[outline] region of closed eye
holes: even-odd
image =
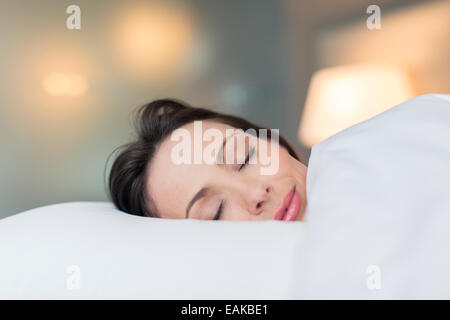
[[[215,216],[213,219],[214,220],[220,220],[221,216],[222,216],[224,204],[224,200],[223,199],[220,203],[219,207]]]
[[[243,164],[241,164],[238,170],[239,171],[243,169],[249,162],[250,158],[254,155],[255,151],[255,147],[251,147],[248,154],[247,155]]]

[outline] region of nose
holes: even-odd
[[[249,213],[253,215],[257,215],[261,214],[264,210],[270,197],[272,191],[272,187],[268,184],[259,182],[257,182],[248,186],[244,193],[243,193],[245,201],[247,205]]]

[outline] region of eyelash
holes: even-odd
[[[220,204],[217,212],[213,220],[220,220],[220,218],[222,214],[224,206],[224,200],[222,200]]]
[[[250,158],[253,156],[255,149],[255,147],[251,147],[247,156],[244,163],[240,165],[240,166],[238,170],[239,171],[243,169],[248,163]]]

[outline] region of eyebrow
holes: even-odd
[[[185,218],[188,218],[189,212],[195,202],[204,197],[205,197],[210,190],[210,188],[208,187],[204,187],[198,191],[190,201],[187,206],[186,209],[186,214]]]

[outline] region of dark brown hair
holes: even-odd
[[[110,199],[118,209],[128,213],[141,216],[158,217],[155,207],[150,197],[146,196],[145,180],[148,164],[153,158],[161,142],[175,130],[189,123],[199,120],[210,120],[229,125],[235,128],[244,130],[253,129],[258,133],[260,129],[268,129],[256,125],[240,117],[225,114],[202,108],[192,107],[182,101],[173,99],[159,99],[146,104],[139,108],[136,114],[135,124],[137,136],[136,140],[119,148],[119,153],[114,162],[111,169],[108,182]],[[287,149],[290,155],[300,161],[298,154],[285,138],[279,135],[279,144]],[[268,139],[272,131],[268,130]]]

